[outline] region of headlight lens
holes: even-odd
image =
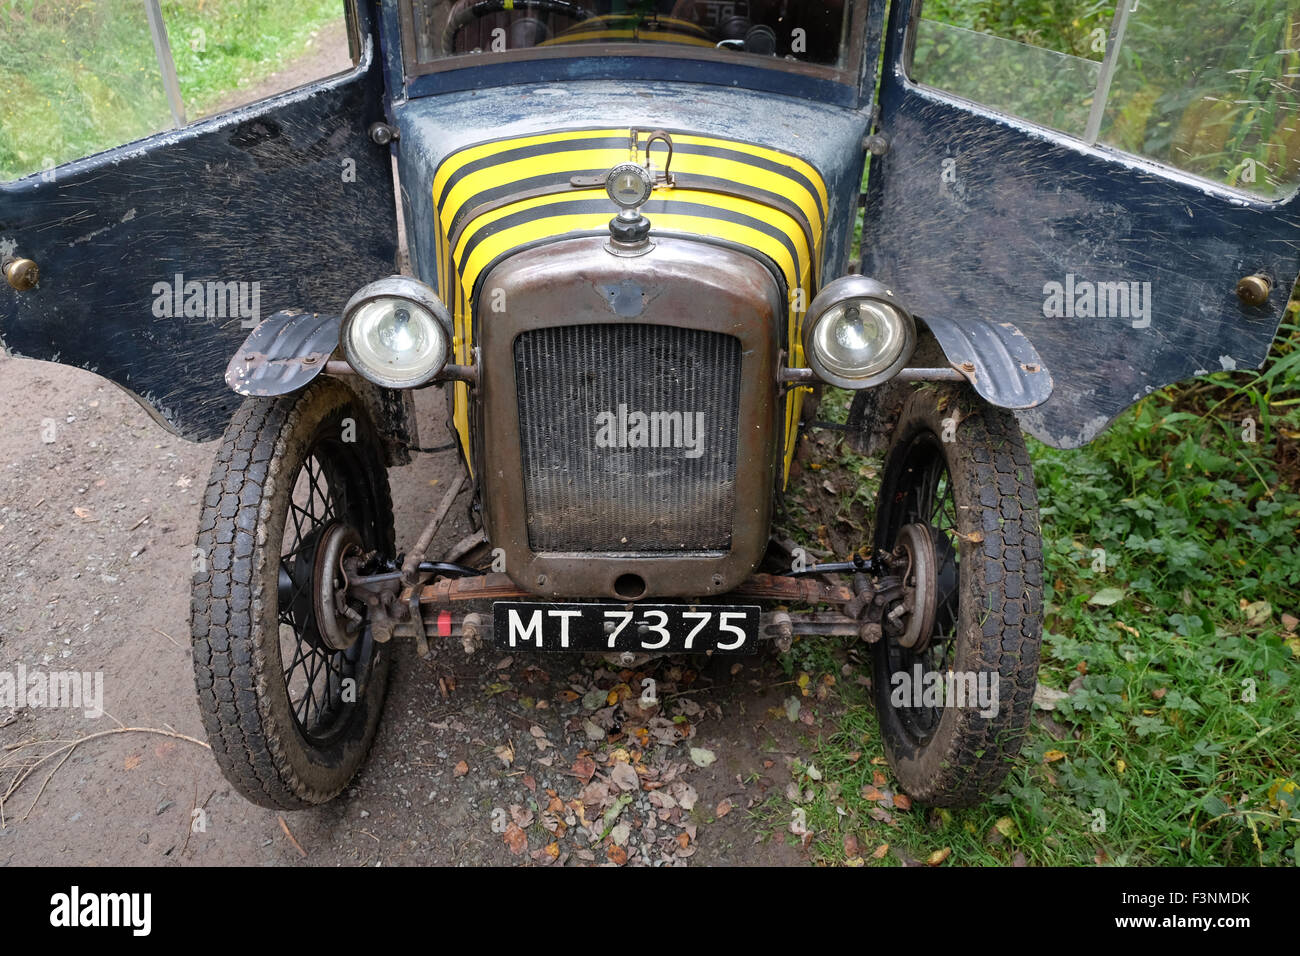
[[[915,330],[912,318],[879,282],[859,276],[848,276],[830,283],[814,300],[809,309],[805,327],[805,354],[813,370],[827,383],[847,388],[866,388],[886,381],[902,369],[910,358],[915,345]]]
[[[428,383],[446,364],[449,356],[449,316],[446,309],[428,287],[408,277],[395,276],[370,284],[354,295],[345,310],[341,338],[346,358],[356,371],[368,379],[385,387],[410,388]]]

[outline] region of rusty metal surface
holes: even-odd
[[[422,531],[415,544],[405,558],[402,567],[402,580],[410,586],[418,582],[418,568],[421,562],[425,560],[426,553],[440,526],[445,519],[467,478],[464,474],[460,474],[452,481],[439,506]]]
[[[481,576],[457,578],[447,578],[422,586],[419,591],[419,604],[424,605],[447,605],[465,602],[522,599],[534,596],[529,592],[521,589],[504,573],[490,573]]]
[[[759,563],[767,542],[777,464],[778,443],[774,381],[784,306],[776,283],[766,268],[747,255],[701,243],[665,238],[645,257],[623,258],[607,254],[602,237],[567,240],[515,255],[496,268],[483,280],[486,288],[498,290],[511,308],[500,314],[484,308],[479,319],[484,375],[474,403],[476,451],[483,466],[485,527],[490,542],[505,551],[506,571],[521,589],[546,597],[618,597],[614,582],[623,574],[638,574],[648,586],[642,598],[723,593],[739,584]],[[662,556],[600,553],[538,554],[529,547],[513,352],[514,338],[523,331],[550,325],[612,324],[630,322],[698,328],[734,335],[743,344],[737,456],[739,461],[730,553]],[[635,293],[610,299],[608,288],[635,289]]]
[[[780,576],[760,573],[745,579],[735,589],[714,597],[741,600],[759,600],[787,603],[846,605],[856,598],[853,589],[847,585],[837,585],[813,578]],[[524,600],[537,597],[535,593],[519,588],[507,574],[489,573],[481,576],[442,579],[419,588],[419,604],[423,607],[430,606],[441,607],[473,602],[488,602],[498,600]],[[403,593],[403,601],[409,600],[410,591]]]
[[[330,356],[338,345],[341,317],[334,315],[309,314],[298,310],[283,310],[262,321],[230,359],[225,375],[226,384],[239,395],[264,397],[286,394],[303,388],[325,370]]]
[[[740,599],[755,599],[794,603],[845,605],[855,598],[852,588],[846,585],[835,585],[812,577],[795,577],[764,574],[754,574],[734,590],[730,596]]]
[[[993,405],[1013,409],[1027,409],[1041,405],[1050,398],[1053,386],[1052,376],[1028,338],[1010,322],[988,322],[975,317],[966,317],[957,322],[937,314],[922,320],[933,334],[950,362],[972,385],[980,396]]]

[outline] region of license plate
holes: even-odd
[[[510,650],[526,649],[553,652],[642,652],[708,654],[756,654],[761,616],[759,606],[711,605],[636,605],[632,607],[608,604],[497,602],[493,604],[494,643],[498,648]]]

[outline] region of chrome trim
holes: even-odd
[[[909,310],[900,303],[886,286],[878,280],[859,275],[847,275],[826,284],[809,305],[803,324],[802,340],[804,356],[809,366],[820,380],[836,387],[857,390],[873,387],[888,381],[905,368],[912,357],[917,341],[915,321]],[[812,345],[813,332],[819,322],[830,308],[845,300],[856,298],[874,299],[885,303],[900,314],[904,321],[904,344],[897,357],[885,370],[867,378],[851,379],[834,374],[824,367]]]

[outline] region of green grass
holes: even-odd
[[[0,180],[8,180],[146,136],[172,125],[141,0],[0,0],[0,101],[5,115],[0,120]],[[162,7],[188,119],[201,116],[235,90],[258,82],[305,53],[316,30],[343,17],[340,0],[164,0]]]
[[[1285,328],[1265,373],[1224,373],[1148,396],[1084,450],[1062,451],[1031,443],[1041,501],[1048,591],[1040,684],[1068,694],[1051,713],[1039,710],[1025,747],[997,797],[979,808],[955,811],[890,809],[887,823],[862,788],[896,786],[884,762],[869,694],[854,678],[869,673],[868,655],[826,642],[796,644],[793,667],[808,671],[812,685],[833,674],[840,713],[807,732],[805,763],[795,763],[795,780],[813,799],[800,802],[813,833],[810,850],[820,863],[845,863],[845,836],[852,834],[866,863],[879,845],[890,844],[881,866],[950,849],[949,864],[1151,865],[1300,864],[1300,819],[1292,815],[1300,794],[1300,645],[1295,618],[1300,616],[1300,354],[1296,325]],[[755,811],[761,826],[785,839],[796,802],[775,795]],[[825,463],[823,474],[863,467],[856,455]],[[1253,419],[1256,442],[1243,441],[1246,417]],[[840,397],[827,417],[842,417]]]

